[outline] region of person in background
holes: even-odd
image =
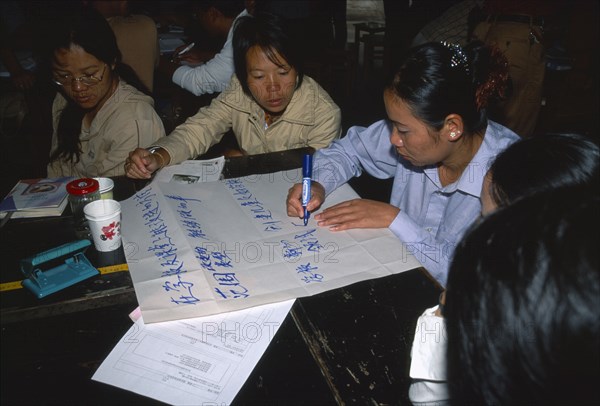
[[[559,17],[566,3],[564,0],[485,0],[479,23],[475,26],[472,38],[497,47],[502,51],[509,61],[509,73],[511,80],[511,90],[503,103],[498,104],[498,110],[493,112],[493,117],[523,137],[529,137],[534,133],[541,107],[543,86],[546,66],[545,52],[544,29],[550,18]]]
[[[118,47],[122,55],[122,62],[130,66],[149,91],[153,92],[155,69],[158,65],[160,55],[157,30],[155,22],[148,16],[129,13],[129,0],[92,0],[83,2],[96,10],[106,18],[116,37]]]
[[[412,40],[423,26],[436,18],[441,14],[449,7],[459,1],[457,0],[382,0],[385,15],[384,50],[384,72],[391,75],[395,72],[410,49]]]
[[[52,53],[49,57],[51,61],[52,79],[59,89],[53,104],[53,129],[52,144],[47,172],[47,177],[73,176],[84,177],[124,175],[123,165],[129,151],[134,148],[147,146],[164,136],[164,127],[153,107],[153,99],[139,90],[144,88],[132,69],[121,62],[121,57],[114,34],[107,22],[99,13],[91,10],[71,16],[65,16],[64,21],[60,22],[52,34]]]
[[[563,188],[527,197],[494,212],[468,233],[457,248],[449,276],[444,314],[447,326],[448,383],[453,404],[485,404],[489,405],[530,404],[542,405],[595,404],[600,403],[600,392],[597,384],[600,380],[600,289],[599,234],[593,227],[599,223],[600,203],[597,189],[592,191],[579,188]]]
[[[470,41],[469,24],[469,20],[472,13],[478,10],[484,0],[462,0],[452,5],[439,16],[422,27],[412,40],[411,46],[414,47],[427,42],[438,41],[444,41],[464,46]]]
[[[487,118],[486,107],[502,89],[505,77],[506,63],[500,54],[482,44],[473,43],[467,48],[445,43],[428,43],[412,50],[384,91],[384,100],[388,119],[379,121],[368,127],[352,127],[343,138],[314,155],[312,197],[307,206],[310,212],[318,210],[327,195],[353,177],[360,176],[364,170],[376,178],[394,178],[390,203],[361,199],[344,202],[326,209],[314,216],[318,225],[336,231],[358,228],[389,228],[409,249],[439,284],[445,286],[449,261],[455,245],[481,211],[480,194],[486,168],[499,152],[518,139],[517,134]],[[297,183],[290,190],[287,200],[287,215],[302,217],[301,195],[302,185]]]
[[[290,27],[291,34],[299,38],[298,45],[302,47],[302,51],[305,59],[311,61],[315,58],[322,63],[326,53],[330,53],[335,49],[344,49],[347,42],[346,0],[330,0],[326,1],[306,0],[255,0],[255,11],[269,12],[285,18]]]
[[[203,0],[194,2],[195,18],[211,37],[226,37],[223,47],[216,55],[211,52],[201,51],[198,46],[180,56],[176,56],[185,46],[181,46],[175,50],[173,59],[167,60],[163,58],[160,69],[172,77],[173,83],[197,96],[205,94],[220,93],[228,86],[234,71],[232,40],[233,36],[233,26],[240,17],[250,15],[247,9],[252,7],[252,2],[246,2],[246,10],[244,6],[245,2],[241,0]]]
[[[499,208],[507,206],[526,197],[558,189],[578,187],[592,192],[600,190],[600,150],[597,143],[587,136],[567,133],[553,133],[520,140],[499,154],[485,176],[481,193],[482,216],[487,216]],[[413,345],[410,375],[414,380],[409,389],[409,397],[413,404],[448,404],[450,396],[446,380],[446,335],[442,334],[436,336],[428,333],[434,331],[445,332],[446,325],[442,312],[445,302],[445,290],[440,297],[440,304],[426,310],[419,318]],[[519,233],[521,228],[515,228],[514,232]]]
[[[150,149],[139,148],[131,152],[125,167],[128,177],[145,179],[150,178],[152,173],[166,165],[175,164],[202,154],[221,139],[226,132],[232,129],[243,154],[250,155],[306,147],[318,149],[328,146],[341,132],[341,114],[339,108],[317,82],[303,73],[302,62],[281,18],[274,15],[257,13],[256,17],[250,16],[240,17],[235,27],[233,39],[235,74],[226,90],[219,95],[209,106],[200,109],[198,113],[179,126],[167,137],[154,143]]]

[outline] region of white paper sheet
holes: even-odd
[[[419,263],[388,229],[361,229],[335,233],[316,225],[312,215],[306,227],[300,219],[287,217],[285,200],[289,187],[301,180],[301,169],[191,185],[154,182],[122,203],[122,231],[125,253],[138,300],[146,323],[194,317],[225,312],[311,295],[368,279],[381,277],[419,267]],[[326,207],[358,196],[346,184],[327,197]]]
[[[121,388],[174,405],[199,405],[203,404],[230,405],[257,363],[293,305],[295,301],[291,300],[230,313],[162,323],[144,324],[143,317],[139,319],[124,336],[97,370],[92,379]]]

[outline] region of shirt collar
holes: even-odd
[[[498,131],[497,124],[488,120],[488,124],[481,145],[473,158],[461,176],[457,183],[457,189],[476,197],[480,197],[484,177],[500,149],[500,141],[503,135]]]
[[[488,125],[481,144],[476,153],[457,181],[441,189],[445,192],[451,193],[457,190],[476,197],[480,197],[483,180],[498,151],[498,138],[500,135],[497,130],[495,123],[488,121]],[[424,169],[424,172],[429,179],[441,188],[441,184],[439,180],[439,174],[437,168],[432,166]]]

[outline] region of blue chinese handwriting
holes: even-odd
[[[264,231],[277,231],[282,229],[283,222],[274,218],[270,209],[262,202],[254,196],[244,183],[242,179],[229,179],[224,181],[234,197],[239,203],[241,207],[245,209],[255,220],[258,220],[260,224],[264,226]]]
[[[318,251],[324,247],[320,243],[315,235],[316,229],[312,229],[294,236],[295,240],[296,240],[310,252],[320,252]]]
[[[178,304],[195,304],[201,301],[193,294],[192,289],[195,283],[184,281],[181,275],[177,275],[177,282],[173,283],[170,281],[165,281],[163,285],[162,285],[165,291],[174,293],[176,292],[180,294],[179,297],[175,298],[171,295],[171,302]]]
[[[199,260],[203,269],[210,272],[218,286],[214,288],[216,293],[220,295],[223,299],[241,298],[245,298],[250,296],[248,289],[243,286],[235,274],[232,270],[233,266],[231,258],[225,252],[214,250],[210,250],[202,246],[198,246],[194,249],[196,258]]]
[[[177,201],[177,205],[176,210],[181,220],[181,223],[186,231],[188,237],[207,240],[208,239],[202,228],[201,224],[199,222],[194,216],[190,207],[190,202],[201,203],[199,199],[186,198],[176,195],[166,195],[164,197]]]
[[[309,262],[308,264],[302,264],[296,267],[297,273],[301,275],[301,279],[306,283],[317,282],[322,282],[323,276],[313,271],[318,270],[318,266],[311,266]]]
[[[298,246],[294,243],[286,240],[281,240],[282,248],[282,253],[284,258],[288,259],[301,257],[302,253],[302,248]]]
[[[147,251],[153,253],[159,260],[161,268],[161,276],[163,277],[187,272],[183,262],[178,257],[177,248],[169,234],[168,225],[162,217],[162,211],[159,203],[156,199],[156,193],[153,192],[152,187],[148,187],[134,196],[135,205],[141,208],[141,215],[144,220],[144,224],[148,229],[152,245],[147,248]]]

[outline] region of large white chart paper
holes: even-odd
[[[315,294],[365,280],[381,277],[419,267],[419,263],[388,229],[360,229],[334,233],[323,227],[318,227],[312,217],[306,227],[300,219],[287,216],[285,202],[288,190],[293,184],[301,181],[301,170],[287,171],[190,185],[154,182],[122,203],[122,233],[127,261],[144,321],[148,323],[216,314]],[[346,184],[327,197],[325,207],[359,196]]]

